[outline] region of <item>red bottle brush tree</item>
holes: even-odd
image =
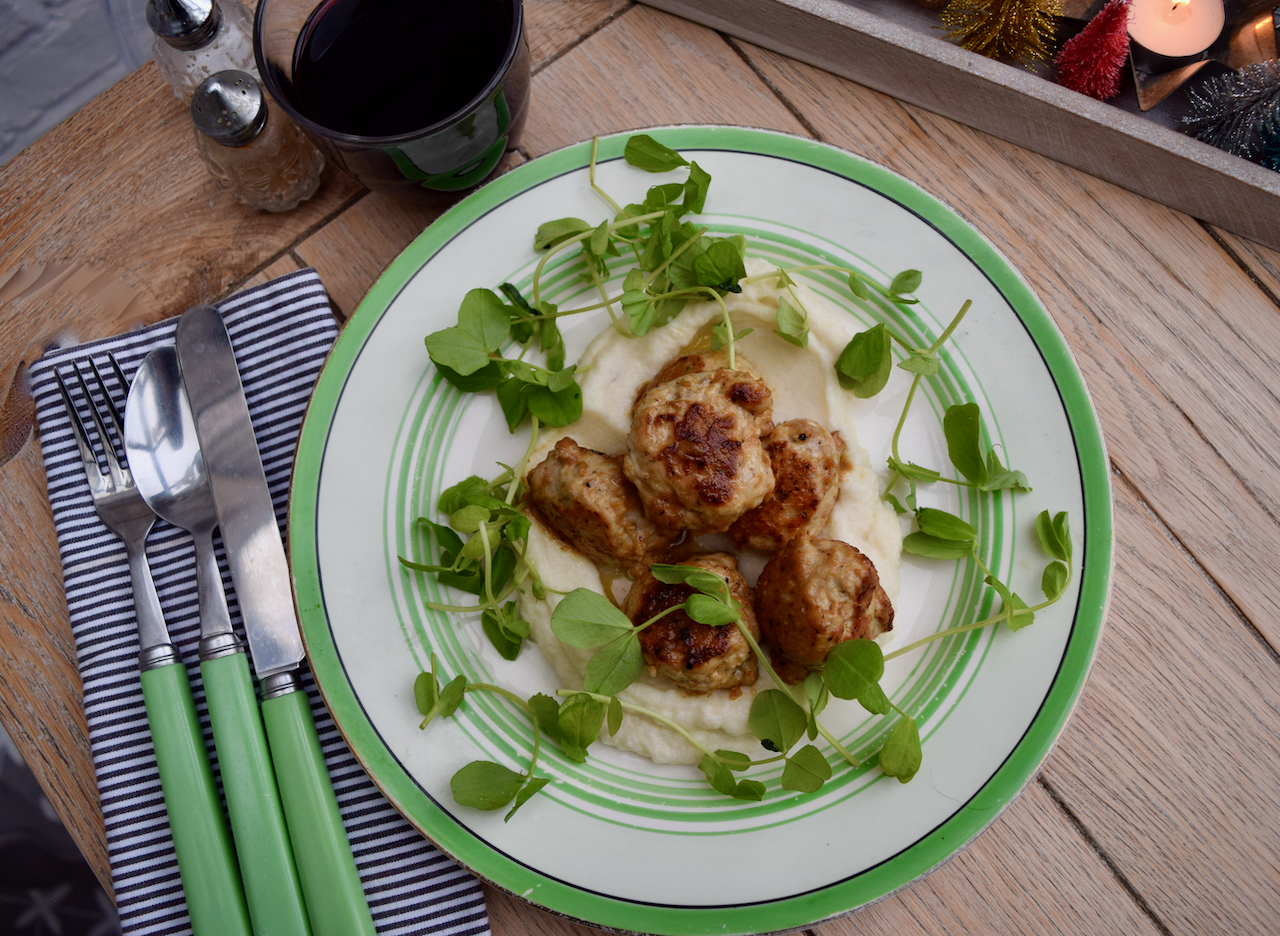
[[[1079,33],[1065,44],[1056,59],[1058,71],[1057,81],[1066,87],[1099,100],[1105,100],[1117,95],[1120,90],[1123,67],[1129,52],[1129,37],[1127,29],[1130,0],[1111,0]]]

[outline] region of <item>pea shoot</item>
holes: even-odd
[[[922,380],[940,372],[941,350],[972,306],[967,300],[940,335],[920,348],[882,322],[853,336],[834,363],[837,382],[860,399],[874,397],[885,388],[896,366],[913,376],[892,440],[884,498],[898,514],[911,514],[916,528],[902,541],[905,552],[937,560],[974,562],[1002,604],[996,615],[936,632],[886,654],[873,639],[840,642],[800,685],[787,686],[742,620],[741,607],[719,575],[693,566],[655,563],[650,570],[659,581],[689,590],[682,601],[637,624],[598,592],[580,588],[565,594],[552,612],[550,627],[560,642],[592,652],[580,691],[564,689],[524,699],[499,686],[456,677],[441,687],[435,656],[413,686],[424,729],[437,718],[453,717],[473,691],[494,693],[522,711],[533,725],[533,746],[524,772],[487,761],[474,761],[455,773],[450,786],[458,804],[512,815],[550,780],[535,775],[544,736],[573,761],[585,762],[602,728],[615,735],[627,716],[645,717],[675,732],[702,754],[698,766],[713,789],[736,800],[759,801],[769,794],[764,782],[735,776],[754,767],[783,763],[779,786],[790,793],[815,794],[843,762],[856,769],[861,763],[819,720],[834,696],[888,720],[876,758],[883,773],[906,784],[917,774],[923,759],[918,723],[881,688],[886,662],[940,639],[988,627],[1024,628],[1065,593],[1074,574],[1067,513],[1040,512],[1034,527],[1048,560],[1040,579],[1044,600],[1031,605],[986,567],[979,552],[980,534],[969,522],[941,509],[919,505],[920,486],[946,482],[988,495],[1031,491],[1024,473],[1004,466],[995,446],[983,447],[982,414],[972,401],[949,406],[942,427],[955,477],[902,458],[901,433]],[[545,222],[536,232],[532,246],[540,253],[527,296],[510,283],[468,291],[458,311],[457,324],[425,336],[426,347],[442,378],[464,393],[494,391],[511,432],[532,422],[531,442],[520,463],[490,480],[472,476],[441,493],[436,506],[447,524],[420,517],[418,524],[435,544],[436,562],[400,561],[406,568],[435,575],[440,583],[477,596],[476,605],[426,604],[435,610],[479,613],[482,629],[504,659],[515,660],[529,631],[514,596],[526,590],[541,601],[547,590],[525,558],[530,522],[523,512],[523,477],[541,426],[563,427],[582,415],[577,366],[566,364],[560,317],[605,309],[621,334],[639,337],[672,321],[691,299],[715,300],[722,310],[710,336],[713,349],[726,348],[732,369],[737,345],[752,329],[736,330],[723,297],[753,282],[772,278],[781,292],[773,334],[800,348],[808,347],[808,315],[791,275],[813,271],[837,272],[846,279],[851,296],[866,303],[874,294],[899,308],[914,305],[923,274],[903,270],[885,287],[857,270],[832,264],[802,265],[746,276],[744,237],[708,237],[708,229],[688,219],[704,209],[712,177],[696,163],[642,133],[626,141],[625,162],[651,174],[687,170],[685,180],[652,185],[639,202],[622,205],[596,183],[597,141],[593,140],[588,181],[613,215],[598,222],[568,217]],[[752,700],[748,723],[763,752],[754,758],[737,751],[712,750],[672,719],[619,697],[645,670],[639,634],[677,610],[704,626],[737,628],[775,685]],[[553,257],[577,249],[579,278],[599,294],[599,300],[565,310],[544,299],[543,275]],[[619,295],[607,294],[617,261],[629,266]],[[820,738],[835,752],[831,757],[816,744]]]

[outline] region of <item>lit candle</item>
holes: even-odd
[[[1137,46],[1167,60],[1157,63],[1159,68],[1144,68],[1135,49],[1135,62],[1145,71],[1153,72],[1169,70],[1202,58],[1207,50],[1221,34],[1225,19],[1223,0],[1132,0],[1128,30],[1130,37]]]

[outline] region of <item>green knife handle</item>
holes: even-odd
[[[243,648],[202,662],[200,667],[210,714],[232,832],[255,936],[312,936],[255,692]]]
[[[168,816],[193,933],[197,936],[252,936],[239,873],[198,721],[184,665],[179,662],[146,669],[141,673],[142,688]]]
[[[306,693],[299,688],[276,695],[264,684],[263,716],[291,840],[313,929],[317,936],[377,936],[323,757]],[[281,674],[270,679],[277,680],[294,674]]]

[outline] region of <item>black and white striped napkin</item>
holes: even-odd
[[[138,644],[124,544],[99,521],[92,504],[75,438],[55,381],[54,370],[90,358],[102,364],[110,351],[129,379],[150,349],[173,342],[176,318],[130,334],[49,353],[30,369],[49,493],[56,525],[68,605],[84,687],[84,701],[122,931],[127,936],[191,933],[145,713],[138,667]],[[308,672],[303,677],[346,829],[379,933],[385,936],[488,936],[488,919],[479,883],[424,839],[391,806],[360,767],[337,730]],[[303,270],[233,296],[220,305],[236,354],[277,515],[283,532],[292,460],[305,409],[322,364],[337,334],[323,285],[314,270]],[[198,616],[193,546],[187,534],[160,519],[148,540],[149,561],[171,638],[183,655],[217,780],[217,768],[197,660]],[[242,623],[224,561],[223,576],[236,629],[243,639]]]

